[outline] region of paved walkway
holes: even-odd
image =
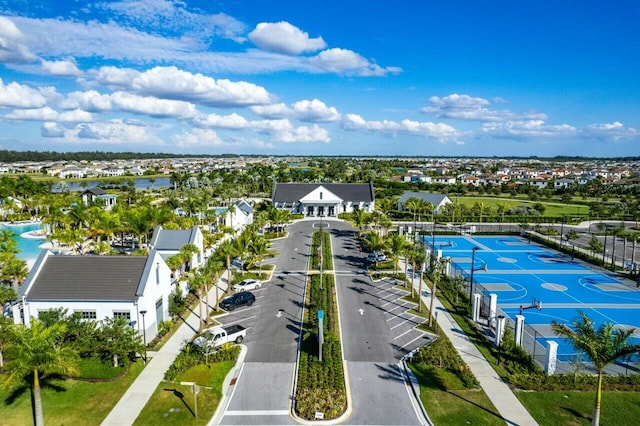
[[[121,398],[102,423],[103,426],[120,426],[133,424],[159,384],[164,379],[164,375],[175,359],[184,345],[189,342],[197,332],[199,325],[198,308],[190,314],[186,320],[163,346],[159,351],[147,353],[153,356],[144,369]],[[218,286],[223,292],[227,287],[227,279],[226,274],[218,282]],[[209,292],[210,300],[215,300],[215,286]]]
[[[439,326],[452,343],[479,382],[481,386],[500,414],[508,425],[530,426],[538,424],[517,398],[507,384],[503,382],[490,364],[483,356],[436,297],[434,303],[437,314],[437,322]],[[425,294],[425,288],[428,293],[430,288],[423,282],[423,292],[422,299],[428,308],[430,301],[430,294]],[[414,286],[417,291],[419,284],[419,279],[415,279]],[[400,263],[403,271],[405,266],[401,258]],[[425,407],[428,414],[430,407]]]

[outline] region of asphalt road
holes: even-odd
[[[353,406],[351,417],[343,424],[362,425],[418,425],[422,423],[413,405],[399,361],[401,357],[410,351],[428,342],[429,338],[422,332],[414,328],[421,321],[406,312],[412,305],[399,299],[407,293],[397,289],[391,281],[373,282],[366,273],[365,254],[358,251],[355,232],[349,224],[331,220],[327,231],[331,233],[344,356],[347,362]]]
[[[365,254],[358,251],[354,231],[349,224],[339,221],[324,221],[324,230],[331,232],[342,333],[343,348],[349,374],[352,399],[352,413],[344,424],[374,425],[417,425],[422,424],[414,407],[399,360],[403,355],[428,341],[424,333],[413,328],[420,321],[406,312],[412,305],[399,299],[404,293],[388,281],[372,282],[366,273]],[[276,265],[271,280],[255,291],[256,303],[251,307],[240,309],[218,318],[224,325],[239,324],[249,328],[245,343],[248,349],[246,357],[229,403],[220,421],[221,425],[258,425],[297,424],[289,415],[291,403],[306,278],[308,266],[311,234],[319,228],[320,223],[306,220],[288,226],[289,238],[274,241],[271,246],[279,253],[271,263]]]
[[[275,240],[272,244],[272,248],[278,251],[278,255],[270,263],[277,265],[270,281],[264,283],[260,289],[254,292],[257,296],[256,303],[251,307],[236,311],[219,319],[223,324],[238,323],[250,327],[245,343],[248,349],[242,369],[234,388],[232,396],[220,424],[225,425],[272,425],[297,424],[289,415],[297,354],[311,235],[313,229],[308,222],[300,222],[288,227],[289,236],[285,239]]]

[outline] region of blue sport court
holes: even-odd
[[[435,245],[435,250],[442,252],[442,256],[450,258],[453,275],[462,275],[468,281],[471,275],[473,257],[473,292],[483,294],[483,304],[488,302],[489,294],[497,294],[498,313],[508,316],[511,328],[522,306],[522,314],[525,318],[525,348],[534,351],[535,359],[540,360],[545,354],[547,339],[558,342],[558,361],[570,361],[575,354],[572,345],[553,334],[550,324],[553,320],[568,323],[578,317],[578,310],[584,311],[598,326],[608,321],[624,328],[631,327],[638,329],[630,341],[636,344],[640,343],[640,290],[633,281],[620,277],[579,260],[572,260],[571,256],[557,252],[517,236],[440,236],[423,238],[428,247]],[[534,308],[537,302],[541,302],[541,309]],[[530,345],[526,343],[528,336]]]

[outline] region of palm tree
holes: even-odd
[[[265,238],[261,236],[255,236],[250,242],[249,246],[249,250],[253,258],[258,260],[259,264],[259,270],[260,276],[262,273],[262,263],[264,259],[268,254],[269,250],[269,245]]]
[[[397,268],[398,260],[403,251],[404,246],[406,245],[406,241],[404,237],[398,234],[394,234],[389,238],[386,239],[386,246],[389,253],[389,257],[391,257],[394,263],[394,275],[397,275]]]
[[[404,204],[404,209],[407,209],[413,212],[414,231],[415,231],[416,223],[417,212],[420,206],[420,200],[416,197],[409,197]]]
[[[236,256],[235,246],[231,240],[226,240],[221,243],[216,252],[221,256],[226,259],[227,275],[227,286],[224,293],[229,293],[231,285],[231,259]]]
[[[418,294],[418,312],[422,312],[422,300],[421,296],[422,294],[422,290],[424,266],[427,259],[423,244],[418,244],[413,255],[414,275],[416,266],[420,267],[420,276]],[[412,286],[412,296],[413,294],[413,284]]]
[[[185,265],[185,270],[190,269],[191,267],[191,261],[194,255],[200,255],[200,250],[194,243],[188,243],[180,248],[179,254],[182,260]]]
[[[431,276],[432,283],[433,283],[430,300],[429,316],[429,320],[428,324],[430,328],[433,323],[435,317],[434,312],[434,305],[437,287],[441,280],[444,274],[444,270],[446,263],[446,259],[439,259],[436,263],[435,267]]]
[[[205,320],[205,315],[203,312],[204,306],[203,308],[204,295],[206,290],[206,286],[205,282],[207,278],[199,271],[198,271],[192,275],[189,280],[189,286],[195,293],[198,298],[199,314],[199,332],[203,331]]]
[[[212,258],[209,258],[205,267],[206,274],[208,275],[211,281],[212,285],[214,285],[216,290],[215,293],[215,300],[214,309],[217,311],[219,308],[218,301],[219,303],[219,287],[218,282],[224,269],[222,262],[217,261]],[[208,296],[209,292],[207,288],[206,299],[207,315],[207,319],[209,315],[208,312],[209,305]]]
[[[361,231],[366,222],[367,218],[367,213],[362,209],[357,209],[353,212],[352,217],[354,224]]]
[[[44,420],[41,395],[40,382],[42,378],[52,374],[73,375],[78,373],[76,365],[78,358],[76,351],[62,343],[66,327],[65,323],[56,323],[46,327],[39,319],[32,318],[29,327],[17,326],[13,328],[13,340],[11,347],[16,357],[6,364],[6,370],[10,373],[3,385],[9,388],[23,382],[26,378],[30,382],[33,398],[34,422],[36,426],[44,425]]]
[[[593,321],[583,312],[579,310],[579,318],[573,321],[570,326],[554,320],[551,324],[552,329],[555,334],[568,339],[575,349],[585,353],[590,360],[595,364],[598,374],[595,403],[592,424],[595,426],[599,425],[601,405],[603,370],[618,359],[635,353],[640,349],[640,345],[632,345],[628,343],[628,338],[634,334],[635,329],[631,328],[619,329],[612,323],[605,323],[596,329]]]

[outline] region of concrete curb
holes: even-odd
[[[247,347],[244,345],[240,345],[241,349],[238,359],[235,366],[231,370],[224,379],[222,389],[222,397],[214,414],[208,424],[209,425],[214,426],[219,424],[230,401],[235,389],[235,384],[241,373],[244,365],[244,361],[247,351]]]

